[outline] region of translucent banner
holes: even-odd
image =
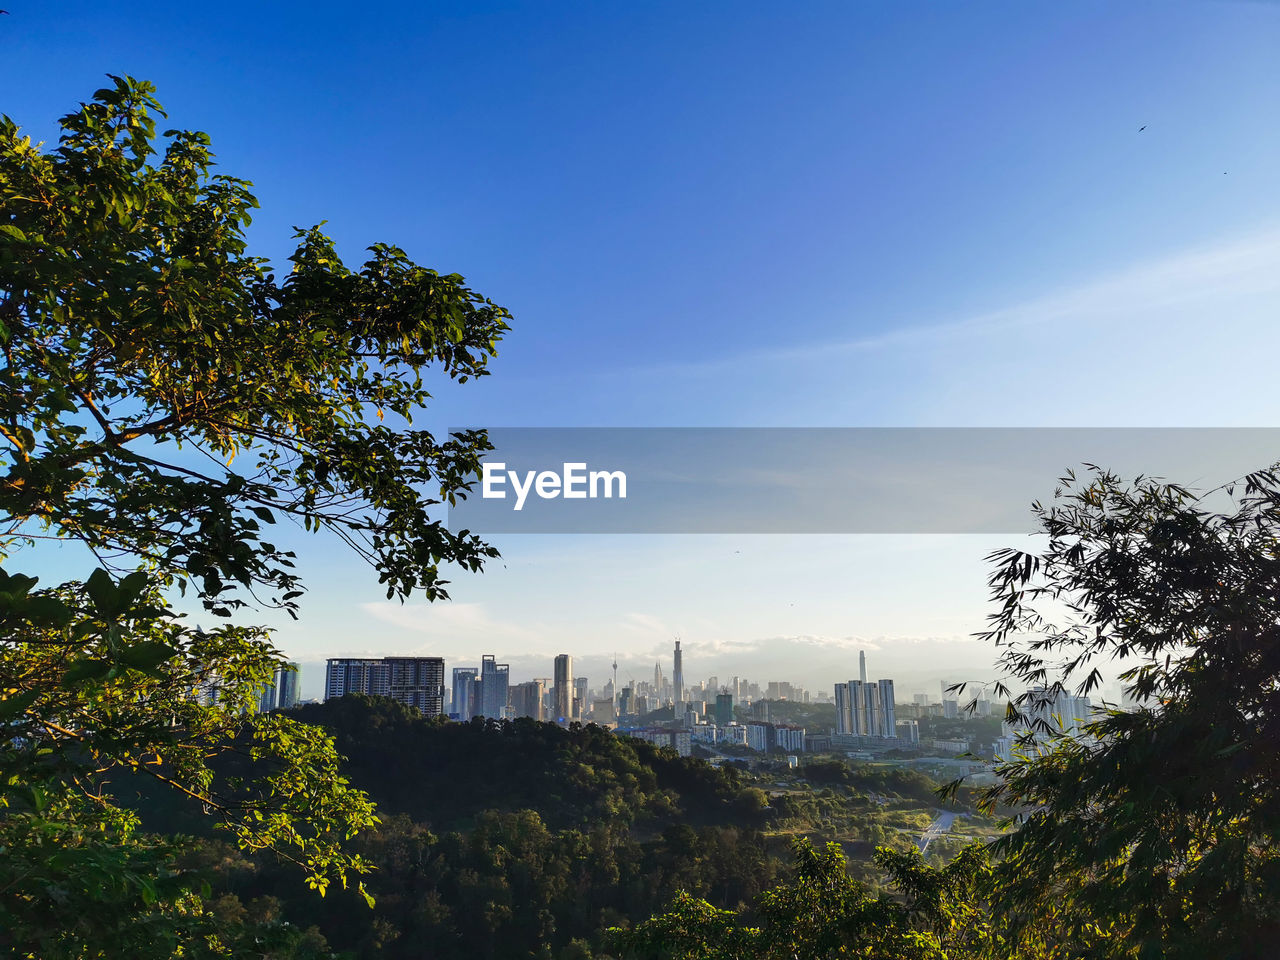
[[[1280,428],[551,428],[490,428],[494,451],[485,457],[483,477],[449,513],[449,529],[486,533],[1009,533],[1032,532],[1031,503],[1049,499],[1066,471],[1094,464],[1130,478],[1141,473],[1208,490],[1280,460]]]

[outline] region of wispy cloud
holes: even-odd
[[[727,373],[739,367],[780,366],[817,361],[827,364],[845,355],[872,352],[923,344],[936,345],[1023,328],[1131,317],[1194,301],[1211,302],[1226,295],[1234,296],[1280,290],[1280,226],[1242,238],[1235,238],[1131,265],[1125,269],[1013,305],[970,316],[950,318],[930,323],[893,326],[870,335],[844,340],[796,345],[778,344],[708,360],[655,365],[634,371],[646,375],[693,375]]]
[[[544,632],[533,625],[519,624],[494,618],[484,604],[447,602],[427,604],[364,603],[359,607],[368,616],[412,633],[425,635],[425,642],[435,649],[446,643],[453,649],[468,648],[479,642],[494,645],[527,645],[538,640]]]

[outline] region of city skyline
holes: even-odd
[[[435,703],[423,690],[422,677],[439,677],[439,711],[463,722],[474,716],[495,718],[523,716],[560,723],[589,718],[598,705],[609,704],[610,721],[636,704],[632,698],[638,696],[646,703],[640,714],[670,705],[676,721],[683,719],[682,706],[698,705],[705,716],[722,709],[726,696],[730,705],[769,701],[834,704],[836,712],[835,733],[862,736],[893,737],[897,694],[910,695],[915,705],[933,704],[943,707],[945,717],[957,717],[969,699],[979,699],[983,717],[990,713],[991,703],[984,690],[973,688],[966,694],[949,692],[950,680],[939,681],[939,698],[895,683],[894,677],[866,681],[866,650],[858,650],[859,680],[835,681],[833,694],[790,681],[745,676],[709,674],[690,683],[676,684],[683,652],[678,641],[672,656],[673,677],[667,680],[660,661],[654,664],[653,680],[631,678],[616,686],[612,673],[596,687],[589,676],[575,674],[572,654],[557,654],[552,661],[552,676],[512,681],[508,663],[497,664],[495,654],[481,654],[479,666],[447,665],[443,658],[390,656],[328,659],[324,672],[323,700],[352,692],[391,696],[415,705]],[[295,663],[292,671],[282,674],[295,679],[301,673]],[[263,695],[264,706],[276,688],[271,686]]]
[[[590,686],[590,678],[575,673],[572,654],[557,654],[552,665],[553,677],[510,683],[508,664],[497,664],[495,654],[482,654],[479,666],[453,666],[448,687],[442,658],[330,659],[326,666],[326,699],[353,694],[388,696],[421,710],[465,723],[477,718],[506,721],[524,718],[563,725],[587,723],[674,750],[680,756],[702,755],[718,763],[738,757],[733,751],[742,747],[756,754],[790,754],[786,762],[795,765],[798,753],[843,751],[849,756],[929,757],[966,755],[975,745],[987,755],[1008,755],[1022,732],[1032,729],[1038,738],[1056,728],[1060,715],[1071,736],[1082,736],[1093,709],[1089,697],[1041,687],[1032,691],[1045,697],[1031,712],[1031,727],[1003,719],[996,734],[989,721],[1003,712],[1003,705],[977,693],[971,710],[947,680],[940,681],[938,702],[928,693],[915,693],[899,708],[894,677],[867,680],[867,651],[858,650],[858,679],[835,682],[832,696],[785,681],[756,680],[738,675],[683,682],[682,644],[679,639],[671,653],[672,673],[670,680],[656,661],[651,679],[631,680],[619,691],[611,674],[599,688]],[[990,777],[987,761],[979,760],[970,772]],[[804,710],[805,723],[793,722],[792,710]],[[813,708],[830,704],[832,721]],[[934,723],[943,723],[946,733],[939,738]],[[271,709],[266,691],[261,709]]]
[[[764,657],[745,656],[731,652],[719,652],[695,660],[692,674],[686,666],[685,688],[719,677],[721,687],[737,676],[764,685],[772,681],[798,685],[830,702],[832,684],[859,676],[859,660],[865,661],[867,650],[844,648],[843,655],[833,657],[830,670],[812,669],[801,675],[788,669],[789,641],[782,641]],[[656,668],[667,688],[672,685],[671,651],[668,645],[665,662],[646,654],[619,655],[616,662],[611,655],[582,656],[568,653],[572,677],[587,677],[594,691],[601,692],[613,676],[613,663],[618,662],[618,692],[637,682],[652,684]],[[914,657],[905,660],[899,656],[879,657],[886,649],[871,649],[877,672],[896,679],[899,702],[925,692],[939,703],[938,685],[956,682],[985,683],[995,678],[963,673],[943,661],[911,667]],[[501,659],[509,671],[509,685],[544,679],[554,684],[555,662],[562,654],[529,653],[515,655],[478,653],[474,656],[442,657],[449,677],[461,669],[479,672],[483,659]],[[304,661],[302,699],[320,699],[323,695],[324,660],[309,665]],[[379,659],[385,655],[370,649],[351,659]],[[682,640],[681,654],[698,651]],[[1118,696],[1118,685],[1112,682],[1103,687]],[[437,656],[429,653],[396,654],[396,656]]]

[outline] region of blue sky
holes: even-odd
[[[310,4],[11,3],[0,23],[0,107],[38,138],[111,72],[153,79],[175,125],[208,130],[225,172],[253,180],[263,208],[252,231],[257,249],[282,261],[292,225],[324,220],[348,257],[375,241],[397,242],[417,261],[460,274],[516,315],[491,379],[441,394],[426,423],[448,425],[1276,425],[1279,198],[1280,7],[1250,3],[1108,4]],[[458,583],[452,608],[382,603],[372,577],[325,540],[301,540],[314,592],[298,625],[281,624],[280,646],[304,662],[347,651],[432,651],[461,664],[493,651],[530,676],[563,649],[594,663],[614,648],[639,664],[684,635],[688,676],[742,674],[826,685],[860,643],[872,647],[884,669],[923,687],[943,671],[986,669],[987,653],[963,638],[983,621],[982,538],[511,537],[499,541],[507,566]]]

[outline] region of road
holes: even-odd
[[[934,840],[950,832],[954,821],[959,814],[954,812],[939,812],[939,814],[917,841],[918,848],[922,854],[927,851],[929,844]]]

